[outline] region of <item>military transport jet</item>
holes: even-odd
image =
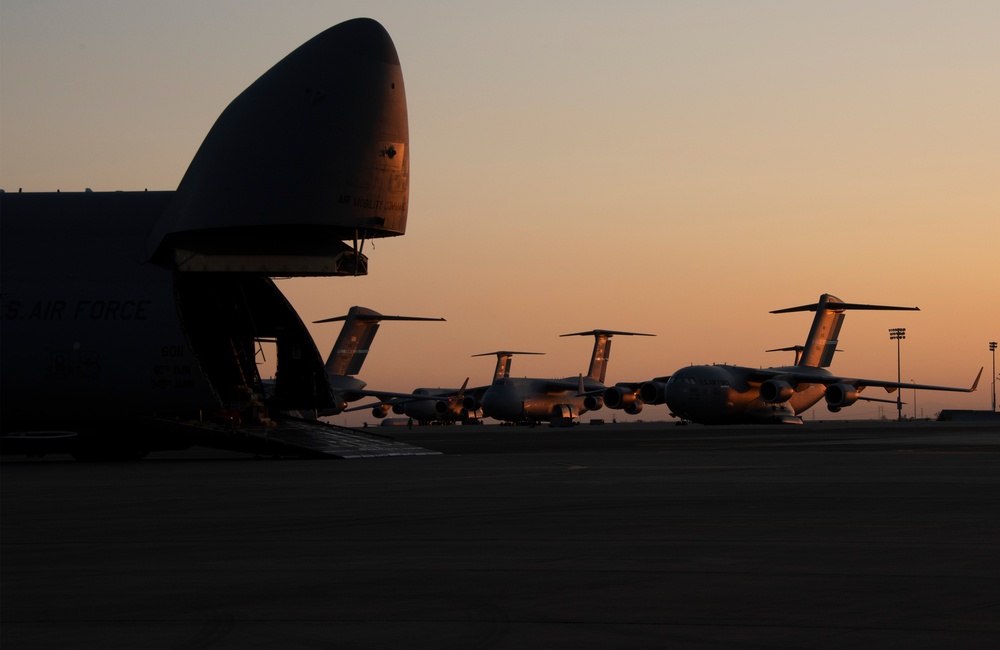
[[[368,261],[362,251],[365,240],[405,234],[409,183],[408,121],[403,78],[394,44],[380,23],[358,18],[327,29],[285,57],[237,97],[215,122],[175,191],[0,193],[3,337],[0,382],[3,451],[30,446],[31,432],[60,432],[36,437],[80,456],[140,456],[144,451],[184,447],[206,432],[199,423],[216,418],[232,426],[264,423],[259,396],[263,393],[254,358],[258,340],[276,342],[277,368],[274,392],[265,407],[272,412],[335,409],[338,399],[310,333],[270,277],[359,275],[367,273]],[[210,434],[214,446],[237,447],[247,435]],[[280,428],[266,435],[269,444],[282,437]]]
[[[726,365],[688,366],[670,375],[639,384],[621,384],[618,391],[649,404],[666,403],[674,417],[705,424],[772,423],[802,424],[800,414],[824,398],[830,411],[835,412],[860,400],[891,401],[860,396],[866,387],[880,387],[891,393],[900,388],[962,392],[976,391],[982,369],[969,389],[865,379],[834,375],[827,370],[836,351],[840,330],[847,310],[919,310],[915,307],[899,307],[846,303],[829,294],[822,294],[817,303],[773,311],[777,313],[816,311],[805,345],[780,349],[796,351],[796,365],[763,369]],[[617,401],[610,388],[604,398],[609,408]]]
[[[354,408],[347,410],[359,410],[365,408],[372,408],[372,415],[377,418],[384,418],[390,410],[397,415],[406,415],[420,424],[463,422],[464,423],[475,421],[483,417],[479,402],[485,392],[492,384],[468,388],[468,377],[460,388],[417,388],[412,393],[399,395],[393,399]],[[471,356],[497,356],[492,382],[509,376],[513,355],[538,355],[544,353],[515,351],[495,351]]]
[[[484,415],[504,422],[529,423],[547,421],[554,426],[570,425],[583,413],[602,408],[602,399],[598,393],[605,388],[604,383],[611,346],[611,338],[616,335],[633,336],[655,336],[651,334],[606,330],[594,330],[561,335],[562,336],[594,336],[595,342],[587,375],[560,379],[514,378],[509,377],[498,379],[486,390],[478,404],[469,398],[465,399],[466,408],[481,407]]]
[[[347,315],[314,321],[314,323],[322,323],[343,321],[344,323],[324,366],[329,384],[333,392],[334,403],[316,414],[320,416],[332,416],[343,412],[349,403],[367,397],[377,396],[381,398],[386,398],[404,395],[399,393],[366,390],[367,383],[356,377],[366,359],[382,321],[444,321],[444,318],[434,318],[399,316],[386,316],[365,307],[352,306]]]

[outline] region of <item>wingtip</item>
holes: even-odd
[[[981,367],[977,375],[977,376],[972,385],[969,392],[973,392],[977,390],[978,384],[982,375],[984,367]]]

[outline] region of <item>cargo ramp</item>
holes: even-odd
[[[217,422],[155,419],[156,429],[169,428],[173,434],[180,434],[188,438],[192,444],[214,448],[233,449],[263,455],[345,459],[402,456],[437,455],[441,453],[395,440],[391,437],[318,421],[279,415],[268,423],[236,426]]]

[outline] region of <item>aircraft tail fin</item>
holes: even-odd
[[[412,321],[444,321],[444,318],[433,318],[398,316],[386,316],[367,308],[353,305],[347,315],[314,321],[316,323],[343,321],[345,322],[325,364],[327,375],[355,375],[359,373],[368,353],[381,321],[399,320]]]
[[[829,294],[822,294],[817,303],[771,311],[770,313],[785,313],[801,311],[815,311],[816,315],[801,353],[797,353],[798,359],[796,365],[812,367],[828,367],[837,349],[839,334],[847,310],[896,310],[919,311],[919,307],[907,307],[846,303]]]
[[[588,370],[587,377],[604,384],[608,361],[610,357],[611,343],[611,338],[615,335],[638,336],[654,336],[656,335],[631,332],[595,329],[595,330],[559,335],[563,337],[570,336],[594,336],[595,342]]]
[[[513,355],[542,355],[545,353],[532,352],[510,351],[497,351],[472,355],[474,357],[496,355],[497,361],[492,381],[509,377],[512,358]]]

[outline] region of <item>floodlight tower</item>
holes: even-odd
[[[993,364],[992,381],[992,408],[993,412],[996,412],[996,379],[997,377],[995,361],[995,352],[997,348],[997,341],[989,342],[989,348],[992,353]]]
[[[897,340],[897,384],[899,384],[901,380],[900,365],[900,341],[905,339],[905,328],[898,327],[896,328],[889,328],[890,340]],[[901,390],[897,389],[897,420],[901,422],[902,418]]]

